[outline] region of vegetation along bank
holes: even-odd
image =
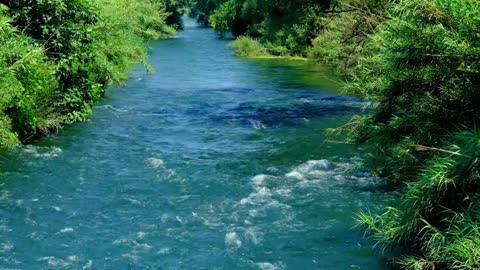
[[[107,86],[124,80],[133,64],[144,60],[146,55],[146,41],[165,38],[173,34],[181,26],[178,3],[168,0],[91,0],[45,0],[0,1],[0,90],[0,150],[11,148],[22,142],[27,142],[56,130],[66,124],[86,120],[91,111],[93,103],[102,97]]]
[[[349,141],[361,145],[366,149],[365,164],[375,174],[398,186],[403,191],[398,206],[387,208],[381,216],[366,212],[359,215],[359,220],[388,253],[392,254],[397,264],[406,269],[480,269],[480,131],[478,127],[480,116],[480,1],[475,0],[280,0],[200,0],[190,4],[192,14],[198,16],[199,20],[214,27],[221,35],[230,32],[238,38],[231,45],[239,56],[256,57],[267,55],[284,56],[301,56],[331,65],[343,79],[346,93],[370,99],[371,114],[356,116],[346,125],[331,131],[332,136],[346,136]]]

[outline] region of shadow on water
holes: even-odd
[[[214,118],[214,121],[224,121],[229,123],[236,122],[245,125],[253,125],[256,129],[271,128],[277,128],[283,126],[292,126],[304,124],[312,119],[324,118],[336,116],[340,116],[351,113],[358,113],[362,111],[361,102],[353,101],[351,105],[339,100],[346,100],[346,98],[328,97],[315,100],[305,97],[292,104],[283,104],[283,106],[275,106],[260,104],[262,105],[247,103],[241,104],[236,108],[229,110]]]

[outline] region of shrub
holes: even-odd
[[[235,55],[242,57],[256,57],[261,56],[268,55],[267,51],[266,50],[261,43],[257,40],[246,36],[243,36],[238,38],[234,41],[230,43],[230,48],[231,46],[234,50]]]
[[[235,36],[249,36],[253,38],[258,38],[261,43],[265,44],[270,42],[274,48],[286,48],[289,53],[282,52],[282,54],[301,55],[306,55],[306,50],[311,44],[313,39],[320,33],[323,28],[321,19],[324,15],[325,10],[331,6],[333,1],[327,0],[318,1],[308,0],[297,1],[289,0],[276,1],[266,0],[244,0],[238,1],[233,0],[229,0],[218,3],[213,3],[217,6],[209,16],[209,23],[222,37],[225,33],[230,32]],[[206,5],[212,4],[212,1],[198,1],[197,4],[201,2]]]
[[[307,51],[309,58],[331,66],[336,69],[338,74],[350,79],[353,74],[355,68],[363,58],[372,48],[366,45],[370,39],[371,35],[376,33],[378,26],[382,24],[389,19],[388,9],[394,4],[395,0],[383,0],[379,1],[373,0],[347,0],[341,1],[322,18],[322,24],[326,26],[321,33],[313,40],[312,45]]]
[[[55,98],[58,94],[56,91],[56,83],[50,65],[47,61],[42,48],[31,44],[32,40],[22,35],[13,28],[10,24],[10,19],[1,11],[0,17],[0,57],[0,149],[14,147],[19,141],[19,139],[24,139],[37,131],[37,126],[42,124],[41,118],[47,118],[50,112],[49,107],[50,100]]]
[[[145,60],[146,52],[146,41],[153,39],[164,38],[174,33],[174,29],[166,24],[166,19],[171,19],[172,13],[167,12],[166,0],[138,0],[134,1],[92,0],[5,0],[0,11],[0,40],[3,45],[0,49],[0,148],[10,147],[21,141],[28,141],[63,124],[86,120],[91,111],[92,104],[103,96],[105,88],[110,84],[125,79],[129,68],[136,62]],[[168,9],[178,5],[174,1],[168,0]]]
[[[395,208],[389,208],[384,214],[374,217],[367,214],[360,215],[361,224],[366,226],[374,233],[374,237],[385,247],[396,250],[401,249],[404,255],[399,259],[399,263],[408,269],[433,269],[437,268],[456,269],[480,269],[480,263],[480,147],[480,131],[476,129],[455,134],[443,149],[426,166],[420,175],[417,181],[408,186],[399,206]]]
[[[399,264],[408,269],[479,269],[480,263],[478,251],[480,219],[480,188],[478,160],[480,134],[476,126],[480,116],[478,92],[480,88],[480,2],[476,0],[401,0],[391,6],[390,12],[392,17],[377,27],[376,31],[368,37],[358,62],[353,68],[351,79],[346,88],[351,93],[368,97],[372,103],[373,115],[357,116],[347,128],[353,141],[367,145],[366,164],[377,174],[395,183],[407,183],[404,196],[400,199],[400,206],[386,209],[385,213],[379,216],[361,215],[361,223],[369,227],[378,241],[386,247],[400,252]]]
[[[347,85],[347,89],[352,93],[368,97],[375,106],[375,112],[371,117],[361,118],[355,130],[355,140],[359,142],[368,142],[372,147],[368,161],[376,173],[393,181],[404,181],[413,180],[432,156],[431,151],[416,151],[418,145],[439,147],[447,140],[446,134],[453,133],[459,129],[473,127],[480,116],[480,103],[477,92],[480,85],[480,40],[478,36],[480,29],[480,2],[473,0],[437,0],[433,1],[419,0],[404,0],[393,6],[392,13],[394,17],[382,25],[366,46],[367,52],[355,71],[355,78]]]

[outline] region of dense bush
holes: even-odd
[[[190,11],[189,14],[192,17],[197,18],[198,22],[205,25],[209,25],[209,19],[211,15],[220,4],[226,0],[187,0],[185,4],[187,5]]]
[[[165,23],[172,14],[166,11],[167,6],[163,0],[141,0],[129,1],[97,0],[93,1],[81,0],[2,0],[1,4],[0,19],[1,26],[0,39],[3,45],[0,49],[0,142],[0,148],[10,147],[21,141],[27,141],[63,124],[85,120],[91,110],[92,104],[104,94],[105,87],[112,83],[125,79],[127,71],[135,62],[142,61],[146,54],[145,44],[147,40],[166,37],[175,31]]]
[[[53,101],[55,105],[63,104],[56,109],[60,115],[67,115],[70,121],[84,120],[90,109],[90,103],[101,94],[101,88],[97,82],[89,80],[87,66],[94,61],[94,56],[90,47],[94,40],[92,28],[98,22],[98,16],[93,12],[93,8],[87,2],[79,0],[66,1],[54,0],[46,1],[28,0],[18,1],[2,1],[8,8],[8,13],[12,18],[12,24],[24,34],[32,38],[36,45],[44,47],[46,55],[54,66],[56,78],[61,92],[60,100]],[[34,130],[17,130],[21,133],[34,134]]]
[[[257,40],[251,38],[249,37],[243,36],[238,38],[234,41],[230,43],[230,47],[234,48],[235,55],[242,57],[256,57],[261,56],[268,55],[267,51],[263,45]]]
[[[478,160],[480,136],[477,127],[480,116],[480,101],[478,93],[480,85],[480,0],[400,0],[386,5],[389,16],[362,40],[361,47],[354,63],[345,65],[351,67],[346,88],[350,93],[367,97],[371,100],[373,114],[357,117],[343,129],[349,131],[353,141],[367,146],[366,164],[375,173],[395,183],[408,183],[398,207],[388,209],[380,216],[362,215],[362,222],[370,228],[379,242],[401,254],[399,261],[403,267],[410,269],[479,269],[480,188]],[[328,54],[315,47],[317,57],[333,55],[332,59],[345,59],[342,53]],[[330,44],[322,35],[318,40],[319,44]],[[338,42],[343,38],[331,38],[332,42]]]
[[[51,108],[49,108],[50,100],[55,99],[58,94],[56,91],[57,87],[54,75],[41,47],[32,44],[32,40],[22,35],[13,29],[10,24],[10,19],[2,13],[0,13],[0,53],[0,108],[2,109],[0,113],[0,149],[14,147],[20,140],[14,132],[17,131],[21,137],[25,137],[39,126],[44,126],[48,121],[51,113]]]
[[[182,18],[184,11],[184,7],[186,6],[187,2],[186,0],[160,0],[164,5],[167,16],[165,20],[166,24],[171,26],[175,28],[176,29],[183,29]]]
[[[448,142],[443,149],[444,153],[435,155],[427,164],[415,182],[410,184],[402,197],[400,206],[388,209],[384,214],[377,216],[369,214],[360,214],[360,223],[367,226],[373,232],[374,236],[383,247],[402,252],[398,262],[407,269],[417,270],[430,269],[480,269],[480,133],[478,129],[456,133]]]
[[[339,74],[346,77],[353,75],[354,69],[359,63],[364,55],[370,50],[366,43],[370,40],[370,36],[377,32],[377,27],[389,19],[389,9],[397,0],[345,0],[339,2],[329,10],[323,18],[321,22],[324,26],[323,31],[312,41],[312,47],[308,48],[308,58],[333,66]]]
[[[209,24],[220,33],[230,32],[235,36],[247,35],[254,38],[258,38],[274,51],[298,55],[305,55],[308,47],[312,44],[312,40],[322,31],[323,25],[320,20],[326,11],[331,5],[333,1],[327,0],[316,1],[314,0],[283,0],[279,1],[263,0],[229,0],[225,1],[199,1],[195,4],[198,6],[206,5],[205,9],[210,10],[204,13],[204,17],[208,15]]]
[[[480,2],[476,0],[404,0],[393,6],[392,11],[393,18],[382,25],[366,45],[367,50],[362,61],[356,66],[355,75],[348,87],[353,92],[370,98],[375,106],[375,112],[372,116],[359,118],[354,140],[361,142],[370,142],[372,154],[369,158],[369,163],[375,172],[394,181],[408,181],[414,179],[433,155],[433,151],[421,151],[421,146],[436,147],[442,146],[449,135],[461,129],[473,127],[480,116],[478,92],[480,85],[480,23]]]

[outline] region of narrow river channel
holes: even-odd
[[[150,62],[157,72],[149,75],[139,66],[124,85],[111,89],[104,101],[97,105],[90,122],[70,126],[60,133],[2,157],[0,189],[0,269],[257,269],[261,270],[358,269],[386,269],[379,255],[373,252],[371,242],[363,239],[362,232],[354,229],[353,215],[361,209],[379,209],[391,200],[391,196],[384,192],[380,182],[363,171],[346,172],[361,156],[345,145],[323,145],[324,129],[340,125],[364,106],[362,102],[335,94],[335,85],[317,68],[305,63],[276,60],[247,60],[234,57],[226,41],[219,40],[211,29],[202,28],[187,19],[185,29],[174,38],[151,44]]]

